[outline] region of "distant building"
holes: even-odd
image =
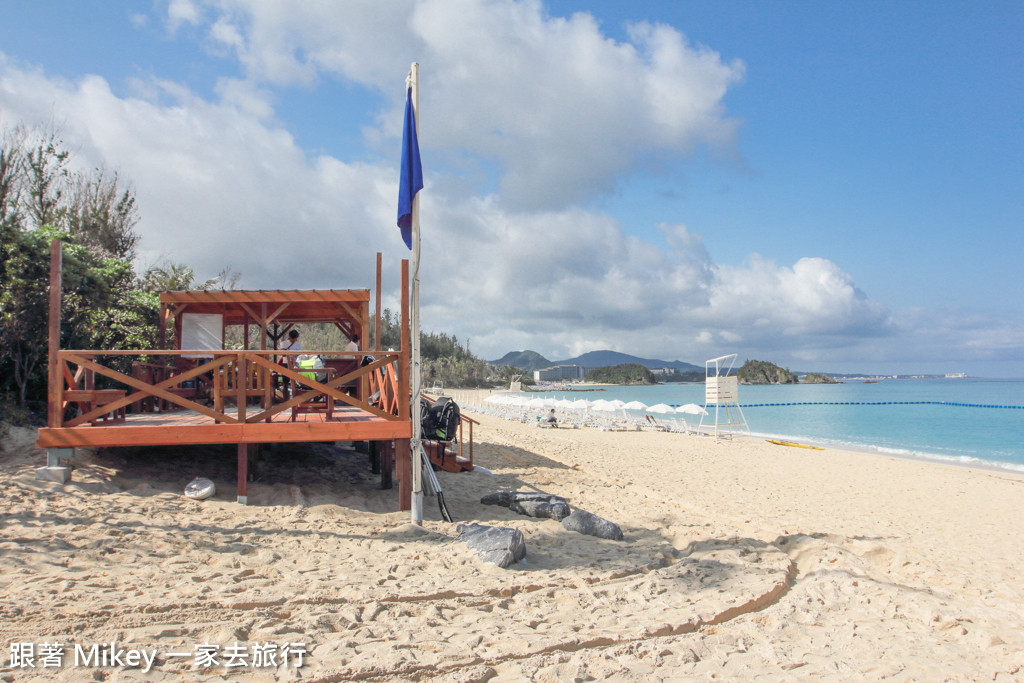
[[[543,369],[534,371],[534,380],[537,382],[546,382],[584,379],[586,372],[584,366],[574,365],[559,365]]]
[[[666,367],[662,368],[649,368],[652,374],[656,376],[665,376],[675,374],[675,369],[671,367]]]

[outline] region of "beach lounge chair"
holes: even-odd
[[[651,415],[647,414],[645,417],[648,427],[653,430],[658,431],[667,432],[672,431],[670,427],[666,424],[661,423]]]

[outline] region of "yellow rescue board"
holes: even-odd
[[[768,439],[767,441],[773,444],[786,446],[803,448],[808,449],[820,450],[824,450],[823,448],[815,446],[779,440]]]

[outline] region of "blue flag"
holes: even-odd
[[[397,222],[406,246],[412,249],[412,235],[411,228],[413,200],[417,192],[423,188],[422,174],[415,120],[412,102],[412,92],[410,87],[407,92],[407,101],[405,112],[398,209],[398,217]]]

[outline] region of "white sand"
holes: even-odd
[[[0,634],[4,652],[0,680],[25,680],[311,680],[704,680],[711,679],[1024,681],[1024,478],[1016,475],[837,451],[807,451],[746,439],[720,442],[675,434],[546,429],[479,416],[475,461],[495,474],[438,474],[455,519],[518,528],[527,537],[527,564],[504,570],[480,562],[427,499],[423,528],[410,525],[408,513],[397,512],[397,490],[381,491],[364,454],[321,446],[281,448],[270,456],[244,507],[234,502],[234,450],[77,453],[71,484],[36,482],[33,469],[45,462],[28,429],[8,432],[0,459]],[[622,526],[625,542],[605,541],[567,531],[556,521],[533,519],[478,502],[483,494],[504,488],[548,491]],[[193,659],[164,657],[205,643],[221,646],[301,643],[308,652],[303,668],[195,668]],[[155,668],[74,666],[73,646],[110,643],[159,652]],[[56,642],[65,645],[64,668],[12,668],[10,644]],[[180,492],[196,474],[213,478],[220,491],[211,501],[189,501]]]

